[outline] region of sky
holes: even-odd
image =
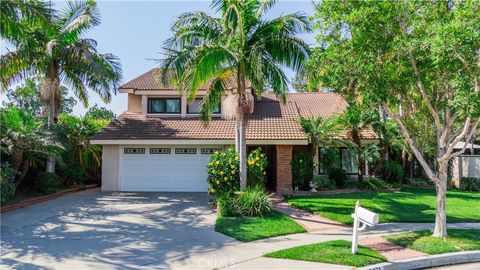
[[[155,59],[162,59],[161,50],[162,44],[171,34],[170,27],[177,16],[184,12],[199,10],[214,13],[210,8],[210,1],[203,0],[189,1],[184,0],[170,1],[161,0],[151,1],[110,1],[105,0],[97,2],[101,17],[101,24],[87,33],[84,37],[93,38],[98,42],[98,50],[102,53],[111,53],[119,57],[122,65],[123,73],[122,84],[159,65]],[[313,16],[314,10],[311,0],[280,0],[269,12],[267,17],[275,17],[285,13],[301,11]],[[109,104],[105,104],[95,93],[90,92],[89,100],[90,106],[97,104],[112,110],[118,115],[127,109],[127,94],[116,93]],[[315,33],[300,35],[307,43],[313,45],[315,41]],[[88,108],[84,108],[80,102],[74,107],[74,114],[83,115]],[[53,1],[55,7],[60,10],[66,3],[62,1]],[[285,73],[290,80],[295,74],[286,68]],[[5,47],[3,43],[1,49],[5,54]]]

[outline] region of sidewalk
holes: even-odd
[[[379,224],[367,231],[361,232],[360,236],[359,245],[371,248],[377,251],[387,258],[388,261],[396,261],[406,259],[410,259],[418,257],[429,256],[427,254],[396,245],[378,236],[380,235],[408,231],[414,231],[428,229],[433,229],[433,224],[427,223],[388,223],[386,224]],[[326,233],[332,230],[332,233],[347,232],[350,237],[352,228],[337,222],[318,215],[313,214],[294,207],[284,202],[281,197],[276,197],[274,201],[273,209],[289,216],[310,233]],[[273,265],[283,267],[288,270],[287,265],[291,265],[293,261],[285,260],[282,264],[282,260],[270,261],[263,258],[249,261],[250,262],[237,265],[237,266],[248,267],[255,265],[261,267],[265,266],[264,270]],[[455,223],[447,225],[450,228],[475,229],[480,229],[480,223]],[[317,269],[330,269],[331,266],[318,264]],[[296,261],[296,267],[304,267],[303,262]],[[304,264],[307,269],[314,263]],[[340,237],[336,239],[345,239]],[[352,240],[348,238],[344,240]]]
[[[245,243],[236,242],[211,251],[199,253],[193,253],[184,259],[180,261],[173,258],[170,267],[174,269],[211,269],[215,268],[224,269],[252,269],[253,264],[255,269],[268,269],[272,265],[284,265],[284,269],[299,269],[304,268],[308,269],[315,265],[317,269],[355,269],[350,266],[340,266],[340,268],[333,268],[339,265],[335,265],[321,264],[309,262],[275,259],[275,261],[261,257],[264,255],[271,252],[298,246],[335,240],[344,240],[351,241],[352,233],[351,228],[347,228],[342,230],[329,230],[311,233],[305,233],[282,236],[254,241]],[[431,229],[434,224],[423,224],[402,223],[398,224],[381,224],[375,227],[360,233],[359,237],[360,241],[368,241],[366,239],[378,238],[383,235],[390,233],[405,232],[415,230]],[[480,223],[460,223],[458,224],[448,224],[449,228],[480,228]],[[145,269],[150,269],[149,265],[145,265]]]

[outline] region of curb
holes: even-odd
[[[480,262],[480,249],[475,251],[466,251],[449,253],[432,255],[420,257],[411,258],[378,264],[357,268],[359,270],[401,270],[420,269],[436,267],[440,266],[449,265],[468,263]]]
[[[55,199],[66,194],[82,191],[95,188],[99,187],[95,184],[91,184],[93,185],[86,185],[82,187],[74,188],[67,189],[53,194],[37,197],[21,201],[14,204],[3,207],[0,208],[0,212],[2,213],[7,212],[26,207],[32,205],[51,200]]]

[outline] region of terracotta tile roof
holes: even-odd
[[[298,123],[299,116],[312,117],[321,116],[326,118],[336,113],[341,113],[346,107],[346,103],[339,95],[332,93],[288,93],[287,102],[283,104],[272,94],[264,94],[261,99],[255,102],[254,112],[250,116],[246,133],[247,140],[308,140]],[[207,125],[198,118],[179,118],[146,116],[139,113],[124,112],[115,120],[91,138],[95,140],[126,140],[159,139],[172,140],[176,139],[207,140],[234,140],[234,122],[222,119],[214,119]],[[361,131],[361,139],[375,139],[376,135],[370,130]]]
[[[167,90],[176,91],[176,87],[163,84],[160,78],[161,76],[161,68],[154,68],[124,84],[119,87],[119,89],[123,89],[146,90]],[[236,77],[232,77],[232,78],[228,80],[226,87],[228,89],[236,87]],[[208,86],[208,83],[201,88],[201,90],[206,90]],[[249,82],[247,82],[247,88],[251,87]]]

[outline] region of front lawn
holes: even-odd
[[[351,242],[343,240],[336,240],[325,242],[301,246],[273,252],[265,255],[266,257],[286,259],[307,261],[323,263],[346,265],[359,267],[378,263],[385,262],[386,258],[376,251],[366,247],[358,246],[358,250],[356,255],[351,254]]]
[[[353,220],[350,216],[353,212],[356,200],[360,200],[363,207],[367,208],[379,214],[381,223],[390,222],[434,222],[435,218],[435,203],[436,199],[435,190],[431,189],[409,188],[400,191],[391,193],[385,192],[360,192],[344,194],[313,196],[300,196],[286,197],[287,202],[294,206],[317,214],[336,221],[351,225]],[[448,222],[480,222],[480,211],[475,211],[475,209],[480,209],[480,192],[467,192],[455,190],[451,190],[447,192],[447,210]]]
[[[277,236],[305,232],[305,230],[288,216],[272,211],[272,212],[261,217],[247,217],[243,216],[235,217],[218,217],[216,221],[215,231],[219,232],[234,238],[240,241],[246,242]]]
[[[384,236],[385,239],[398,245],[429,254],[438,254],[452,252],[474,250],[480,250],[480,230],[476,229],[448,229],[448,236],[444,239],[432,236],[432,232],[429,230],[401,233]]]

